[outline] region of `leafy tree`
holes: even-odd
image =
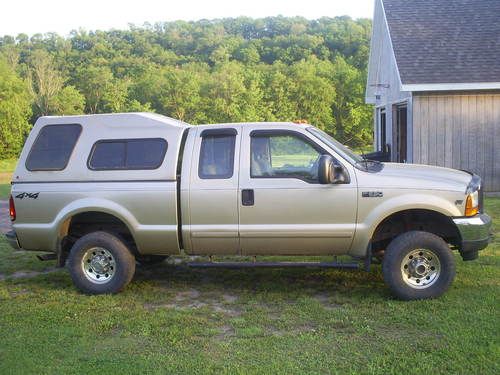
[[[33,100],[33,112],[36,117],[51,114],[54,108],[56,97],[63,88],[64,80],[61,74],[56,68],[52,58],[48,52],[40,49],[33,52],[29,60],[29,67],[27,77]]]
[[[298,119],[295,103],[292,102],[292,93],[291,88],[295,85],[288,75],[287,66],[281,63],[275,63],[268,69],[266,68],[263,75],[264,79],[263,109],[265,108],[266,121],[292,121]]]
[[[316,125],[324,130],[331,132],[333,131],[333,116],[330,105],[335,99],[336,95],[335,88],[327,78],[320,75],[318,69],[319,61],[315,58],[302,61],[293,65],[290,74],[292,83],[290,87],[291,93],[291,101],[296,105],[296,113],[299,119],[304,119],[311,123]]]
[[[112,89],[113,81],[113,75],[109,67],[100,65],[91,65],[87,66],[82,66],[76,74],[75,80],[75,84],[79,90],[85,96],[86,106],[85,108],[88,113],[99,113],[104,107],[104,98],[107,98],[108,104],[110,99],[113,103],[113,95],[109,93]],[[112,107],[116,102],[111,104]]]
[[[335,131],[334,135],[342,142],[355,147],[363,146],[371,142],[372,133],[371,128],[371,122],[372,110],[369,105],[364,104],[364,91],[366,79],[366,75],[353,66],[348,64],[342,57],[338,57],[335,61],[333,67],[333,71],[328,73],[334,83],[337,94],[331,105],[332,113],[335,119]]]
[[[53,113],[59,115],[70,115],[83,114],[85,106],[85,97],[73,86],[66,86],[58,93],[54,99],[53,108]]]
[[[0,55],[0,158],[8,158],[16,156],[21,150],[25,138],[30,129],[30,125],[28,121],[31,115],[31,100],[27,84],[19,77],[10,65],[6,62],[4,57]]]

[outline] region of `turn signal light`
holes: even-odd
[[[15,221],[16,217],[16,212],[14,202],[14,198],[13,200],[12,194],[9,199],[9,212],[11,221]]]
[[[465,216],[473,216],[479,213],[479,204],[478,199],[474,199],[474,193],[467,195],[467,197],[465,211]]]

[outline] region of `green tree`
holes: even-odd
[[[22,80],[5,60],[1,55],[0,57],[0,158],[9,158],[17,156],[22,147],[25,138],[30,129],[30,125],[28,121],[31,115],[31,104],[29,91],[26,82]]]
[[[53,104],[53,113],[59,115],[70,115],[83,114],[85,106],[85,97],[73,86],[66,86],[55,96]]]
[[[86,106],[85,108],[87,113],[96,113],[101,112],[104,108],[105,101],[104,98],[108,95],[107,99],[110,100],[110,91],[112,91],[113,79],[113,74],[107,66],[96,64],[95,65],[83,66],[79,68],[75,78],[75,84],[81,93],[82,92],[85,97]]]
[[[366,79],[366,75],[361,71],[349,64],[341,57],[337,57],[332,66],[333,70],[327,72],[333,81],[337,94],[331,105],[332,113],[335,119],[335,130],[334,135],[339,141],[354,147],[358,147],[369,144],[372,138],[372,108],[364,103],[364,93]]]
[[[250,69],[245,69],[239,62],[234,61],[217,65],[211,76],[210,82],[207,86],[204,96],[208,99],[207,109],[206,109],[209,122],[227,122],[250,121],[260,121],[262,117],[259,112],[261,107],[262,93],[260,86],[260,75]]]
[[[290,77],[291,83],[290,87],[291,95],[290,99],[296,108],[295,112],[299,119],[303,119],[316,126],[330,133],[334,131],[334,123],[331,105],[335,99],[336,95],[335,88],[329,80],[329,79],[321,75],[319,68],[320,62],[315,58],[300,61],[291,66]],[[328,61],[323,64],[330,64]]]
[[[64,80],[61,74],[55,67],[52,56],[46,50],[35,50],[32,54],[29,60],[29,67],[27,77],[33,100],[33,113],[35,118],[53,113],[55,104],[56,97],[63,88]]]

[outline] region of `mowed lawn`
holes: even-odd
[[[495,218],[496,239],[475,262],[463,262],[456,256],[458,266],[456,280],[447,294],[438,300],[407,302],[394,300],[383,283],[380,266],[374,266],[371,272],[309,269],[241,270],[188,269],[185,265],[166,262],[154,267],[139,269],[133,282],[122,294],[110,296],[84,296],[75,291],[66,270],[53,270],[52,262],[39,262],[32,253],[12,251],[4,240],[0,239],[0,374],[68,374],[72,373],[131,374],[147,373],[170,374],[218,373],[239,374],[347,373],[352,374],[500,374],[500,242],[498,238],[500,226],[500,198],[489,198],[486,202],[487,211]]]

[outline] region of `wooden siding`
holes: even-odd
[[[475,172],[483,178],[486,191],[500,191],[500,93],[442,94],[414,94],[413,99],[413,162],[418,163],[442,166]]]
[[[369,65],[366,92],[366,102],[381,107],[395,103],[402,102],[411,97],[411,93],[401,91],[401,83],[398,70],[396,63],[392,46],[390,34],[386,24],[385,17],[381,0],[377,0],[375,3],[374,17],[369,60]],[[389,105],[387,112],[392,111]],[[380,98],[376,99],[377,94]]]
[[[369,61],[369,65],[366,92],[366,103],[375,104],[374,129],[374,150],[381,150],[380,138],[381,136],[377,116],[377,108],[385,108],[386,114],[386,142],[391,145],[391,150],[393,150],[393,105],[400,103],[407,103],[410,115],[411,109],[411,92],[401,92],[401,84],[392,46],[390,35],[387,27],[383,7],[381,0],[375,0],[374,16]],[[411,135],[411,117],[408,117],[409,140]],[[407,147],[409,151],[413,148],[408,143]],[[409,156],[409,161],[411,161],[411,153]]]

